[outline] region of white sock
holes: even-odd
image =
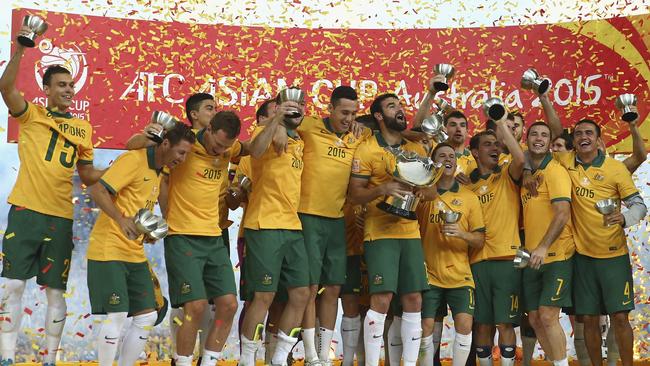
[[[185,356],[181,355],[177,355],[175,362],[175,365],[180,366],[191,366],[192,364],[193,359],[193,355]]]
[[[421,312],[403,312],[402,317],[401,331],[403,347],[403,353],[402,357],[404,366],[415,366],[417,362],[421,339],[422,337],[421,316]]]
[[[476,349],[477,358],[478,358],[480,366],[493,366],[492,350],[490,346],[477,346]]]
[[[617,362],[620,357],[615,335],[613,324],[610,324],[607,334],[606,338],[607,354],[607,366],[616,366]]]
[[[170,312],[170,334],[171,346],[172,358],[176,360],[177,354],[176,350],[177,338],[177,334],[179,325],[175,319],[182,322],[184,318],[184,312],[182,308],[172,308]]]
[[[500,345],[501,355],[501,366],[514,366],[515,362],[515,352],[516,346],[512,345],[513,346],[505,345]],[[507,352],[511,352],[513,354],[509,357],[503,355]]]
[[[430,336],[422,337],[418,361],[418,365],[425,366],[425,365],[429,366],[433,365],[435,353],[433,343],[433,335],[428,335]]]
[[[581,366],[591,366],[591,362],[586,346],[584,336],[584,323],[574,322],[574,346],[576,351],[576,355]]]
[[[240,336],[241,344],[241,349],[242,347],[240,358],[239,365],[244,366],[255,366],[255,354],[259,346],[260,341],[250,340],[243,335]]]
[[[272,362],[273,365],[286,365],[287,361],[287,358],[293,347],[296,343],[298,339],[287,335],[281,330],[279,330],[277,336],[278,340],[277,342],[276,349],[273,355]],[[313,335],[312,338],[313,341]]]
[[[388,347],[388,357],[390,365],[399,365],[402,357],[403,348],[402,331],[402,320],[400,316],[394,316],[388,328],[387,336],[388,346],[384,345],[386,350]]]
[[[329,360],[329,354],[331,343],[333,337],[334,331],[323,327],[319,327],[318,347],[318,360],[325,361]]]
[[[454,341],[452,357],[453,357],[452,366],[465,366],[471,350],[472,336],[471,331],[469,334],[465,335],[458,333],[457,332]]]
[[[148,337],[157,319],[157,313],[154,311],[148,313],[134,316],[133,315],[131,325],[125,334],[118,362],[118,366],[133,366],[136,361],[144,349],[148,339]]]
[[[124,323],[127,318],[127,312],[121,312],[117,313],[108,313],[101,327],[97,342],[98,358],[99,366],[112,366],[117,352],[119,340]]]
[[[212,321],[214,317],[214,309],[212,305],[208,305],[204,311],[200,326],[199,337],[199,350],[204,350],[208,335],[212,325]]]
[[[23,313],[22,304],[22,296],[25,288],[26,280],[7,279],[5,283],[2,296],[2,300],[3,310],[7,313],[4,314],[0,323],[0,344],[2,359],[16,361],[15,353],[17,340]]]
[[[316,350],[315,341],[315,328],[310,328],[306,329],[302,329],[301,332],[302,339],[304,346],[305,357],[305,361],[308,362],[313,361],[318,359],[318,354]]]
[[[201,364],[197,366],[214,366],[216,365],[218,360],[222,357],[222,353],[221,352],[211,351],[204,348],[202,352],[202,355]]]
[[[434,324],[432,336],[433,336],[433,347],[434,347],[433,351],[434,355],[440,347],[443,329],[443,322],[438,322],[437,320]]]
[[[43,357],[43,363],[55,363],[56,359],[56,355],[60,344],[61,338],[65,323],[67,306],[64,297],[64,291],[60,289],[46,288],[47,306],[45,329],[46,337],[46,351]]]
[[[380,354],[383,337],[384,325],[386,317],[386,314],[379,313],[369,309],[363,322],[365,366],[375,366],[379,365]]]
[[[565,359],[553,361],[554,366],[569,366],[568,358],[563,358]]]
[[[343,357],[342,366],[353,366],[355,352],[358,344],[361,325],[360,314],[353,318],[343,316],[341,323],[341,335],[343,346]]]
[[[530,366],[531,362],[535,349],[535,347],[538,339],[534,337],[522,336],[522,354],[523,352],[522,365],[525,366]]]

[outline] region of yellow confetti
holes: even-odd
[[[5,237],[5,239],[10,239],[14,237],[15,235],[15,233],[13,232],[8,234]]]

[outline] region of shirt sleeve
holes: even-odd
[[[83,141],[78,147],[79,158],[78,163],[81,164],[92,164],[94,157],[94,148],[92,140],[93,130],[92,126],[89,123],[86,129],[87,135]]]
[[[354,157],[352,163],[351,171],[352,177],[363,178],[369,178],[372,174],[372,154],[368,151],[369,147],[368,143],[363,143],[356,149]]]
[[[138,155],[143,153],[138,150],[133,150],[120,155],[113,163],[101,178],[100,181],[111,194],[116,195],[121,190],[135,180],[142,163],[138,157]],[[146,160],[143,164],[147,164]]]
[[[566,201],[571,202],[571,191],[572,183],[568,173],[564,167],[555,164],[547,173],[543,180],[547,186],[551,202]]]
[[[485,224],[482,209],[477,196],[473,193],[468,194],[469,200],[469,207],[468,220],[470,231],[473,232],[479,231],[481,232],[485,231]]]
[[[615,173],[617,189],[622,200],[626,200],[634,195],[639,194],[639,192],[633,181],[632,176],[623,163],[617,162],[616,167],[616,173]]]
[[[31,103],[26,100],[25,99],[26,105],[23,111],[9,111],[10,115],[18,120],[20,124],[27,122],[32,119],[33,119],[35,115],[37,112],[38,107]]]

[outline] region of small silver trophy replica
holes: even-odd
[[[618,205],[618,201],[616,199],[608,198],[609,199],[605,199],[597,201],[595,205],[596,210],[604,216],[613,213],[617,210]],[[606,225],[609,226],[611,225]]]
[[[483,105],[483,110],[485,115],[490,119],[497,121],[501,119],[506,113],[506,109],[501,98],[493,97],[486,100]]]
[[[453,211],[449,210],[451,211],[440,211],[440,214],[445,224],[453,224],[457,222],[458,222],[462,215],[462,213]],[[445,237],[446,236],[450,234],[445,233]]]
[[[440,74],[445,76],[445,82],[434,82],[434,89],[437,91],[445,91],[449,89],[449,84],[455,73],[455,69],[451,64],[436,64],[434,67],[434,74]]]
[[[162,126],[162,130],[157,133],[149,133],[149,138],[157,143],[162,143],[165,132],[175,127],[177,121],[174,117],[169,114],[165,112],[159,111],[154,111],[151,118],[151,123],[158,124]]]
[[[168,225],[163,217],[155,215],[157,219],[157,226],[154,230],[144,235],[146,235],[148,239],[157,241],[166,237],[168,233]]]
[[[160,216],[154,214],[149,210],[145,208],[141,208],[136,214],[134,218],[135,226],[139,233],[144,235],[151,240],[158,240],[167,236],[168,230],[168,226],[165,220]]]
[[[615,103],[616,107],[621,111],[623,121],[628,122],[632,122],[638,118],[638,112],[633,111],[631,107],[637,105],[637,97],[633,94],[622,94],[617,97]]]
[[[305,103],[305,93],[301,89],[295,88],[287,88],[282,90],[279,94],[280,100],[280,104],[288,101],[292,101],[301,104]],[[297,118],[302,116],[302,113],[297,109],[293,109],[290,113],[285,115],[285,117],[290,118]]]
[[[446,141],[448,137],[444,123],[444,117],[446,113],[453,109],[445,100],[439,99],[436,103],[438,110],[436,113],[424,119],[421,125],[421,128],[424,133],[431,138],[437,143],[441,143]]]
[[[542,78],[534,68],[530,68],[524,72],[521,81],[521,88],[528,90],[532,90],[538,94],[538,95],[542,95],[548,91],[551,86],[551,81],[547,78]]]
[[[35,39],[39,36],[43,35],[46,31],[49,25],[41,18],[37,16],[33,15],[26,15],[23,19],[22,25],[28,27],[32,33],[25,35],[18,36],[17,39],[18,42],[25,47],[31,48],[35,47]]]
[[[516,253],[515,257],[513,260],[513,264],[515,268],[522,269],[528,266],[531,256],[530,252],[523,248],[519,248]]]
[[[429,158],[422,157],[413,152],[405,151],[400,148],[386,147],[385,149],[395,157],[395,163],[394,167],[387,167],[387,171],[391,174],[394,179],[411,187],[412,189],[416,187],[426,187],[432,185],[439,179],[443,172],[442,165],[434,162]],[[419,199],[415,194],[409,193],[402,197],[389,195],[382,201],[377,204],[377,207],[384,211],[394,215],[413,220],[417,218],[415,212]]]
[[[243,191],[248,192],[250,192],[252,187],[252,182],[250,178],[242,174],[239,178],[238,184],[237,184],[239,188]],[[238,198],[239,194],[235,191],[231,191],[230,193],[233,198]]]

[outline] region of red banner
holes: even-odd
[[[614,106],[614,99],[620,93],[636,93],[642,122],[650,110],[643,101],[648,100],[650,85],[648,15],[578,23],[482,28],[391,30],[333,29],[290,29],[173,23],[99,17],[21,9],[13,10],[12,32],[16,34],[25,14],[39,14],[50,24],[47,33],[37,40],[37,48],[25,52],[18,86],[29,101],[45,104],[45,97],[40,88],[42,73],[47,66],[60,63],[72,70],[78,91],[70,112],[89,121],[94,125],[96,146],[104,148],[123,148],[128,137],[148,123],[153,110],[165,110],[184,120],[184,101],[191,92],[206,91],[216,96],[220,108],[237,110],[248,128],[253,123],[256,108],[286,85],[298,85],[308,92],[308,111],[323,115],[331,89],[341,84],[351,85],[359,91],[365,110],[376,94],[391,91],[400,95],[411,116],[416,111],[435,63],[451,63],[457,70],[450,90],[442,96],[470,116],[471,128],[482,128],[485,118],[480,110],[481,103],[490,96],[501,96],[510,108],[523,111],[528,125],[541,117],[541,108],[533,93],[520,88],[521,75],[526,68],[533,67],[551,79],[554,87],[551,96],[565,125],[570,125],[582,118],[593,118],[604,127],[604,139],[609,146],[629,135]],[[10,120],[8,137],[11,142],[17,139],[18,123]]]

